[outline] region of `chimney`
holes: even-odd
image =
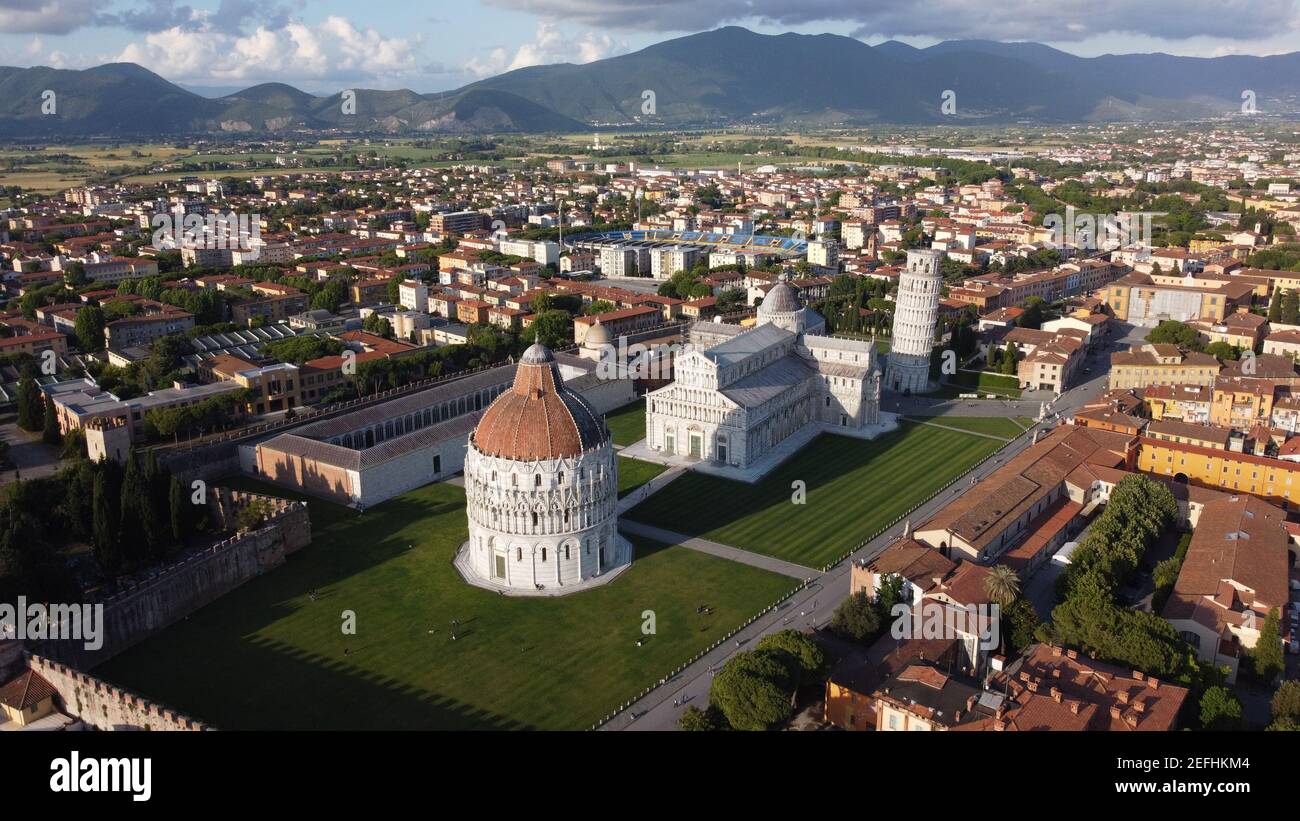
[[[1054,668],[1052,671],[1052,677],[1057,679],[1061,678],[1061,672],[1059,668]]]
[[[1119,719],[1121,715],[1121,711],[1120,707],[1116,705],[1112,705],[1110,708],[1110,714],[1112,719]]]
[[[1027,689],[1032,693],[1036,693],[1038,690],[1038,681],[1029,681],[1027,684]]]
[[[1145,678],[1145,672],[1138,670],[1133,670],[1133,678],[1138,681],[1143,681]]]
[[[954,711],[954,715],[953,720],[954,724],[959,723],[961,719],[963,714],[963,710],[957,709],[959,710]]]
[[[1129,694],[1127,690],[1120,690],[1117,695],[1119,702],[1122,704],[1129,704]]]
[[[1001,720],[996,720],[993,724],[993,729],[996,731],[1005,731],[1006,727],[1006,723]]]
[[[974,695],[968,697],[966,704],[966,710],[968,711],[972,710],[978,698]]]
[[[1155,677],[1149,677],[1147,682],[1151,690],[1157,690],[1159,685],[1159,680]]]
[[[1062,648],[1058,646],[1053,646],[1053,656],[1057,657],[1061,656],[1062,652]]]
[[[1056,687],[1051,687],[1050,694],[1054,701],[1058,703],[1062,702],[1063,695],[1061,690]]]
[[[1067,652],[1067,657],[1071,659],[1077,659],[1078,657],[1077,651],[1073,649],[1069,649]]]
[[[1081,702],[1076,700],[1070,702],[1069,706],[1072,714],[1077,716],[1079,714],[1081,707]]]

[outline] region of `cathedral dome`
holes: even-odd
[[[760,305],[763,313],[792,313],[799,310],[801,306],[797,295],[792,287],[783,280],[778,282],[767,294]]]
[[[605,442],[608,436],[603,420],[586,400],[566,388],[552,352],[542,344],[533,344],[520,358],[513,386],[496,398],[484,413],[471,438],[472,445],[483,454],[526,462],[577,456]]]

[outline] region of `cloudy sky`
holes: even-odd
[[[617,0],[365,0],[0,0],[0,64],[76,68],[130,60],[184,85],[234,88],[277,79],[310,91],[335,91],[344,87],[409,88],[422,92],[455,88],[480,77],[530,65],[558,62],[587,62],[630,51],[686,33],[737,23],[761,32],[837,33],[875,43],[894,38],[922,47],[945,39],[973,38],[1041,41],[1078,55],[1159,51],[1183,55],[1272,54],[1300,50],[1300,0],[1095,0],[1072,4],[1027,0]]]

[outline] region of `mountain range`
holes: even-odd
[[[1238,56],[1195,58],[1156,54],[1105,55],[1086,59],[1036,43],[952,40],[921,49],[893,41],[874,46],[840,35],[758,34],[736,26],[664,41],[633,53],[579,65],[565,63],[518,69],[439,94],[359,89],[318,97],[281,83],[266,83],[219,97],[202,96],[131,63],[107,64],[84,70],[0,67],[0,134],[9,137],[64,137],[324,131],[461,134],[567,132],[614,126],[905,124],[992,124],[1027,121],[1048,123],[1188,120],[1239,113],[1248,95],[1261,112],[1300,113],[1300,52],[1266,57]],[[54,91],[54,114],[42,114],[43,93]],[[346,92],[354,95],[354,112],[345,114]]]

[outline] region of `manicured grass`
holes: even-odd
[[[965,388],[965,392],[995,393],[1003,396],[1018,397],[1022,394],[1017,377],[984,371],[979,372],[962,370],[951,376],[947,380],[950,385]]]
[[[614,444],[621,446],[630,445],[645,438],[646,424],[646,402],[643,398],[608,413],[605,418],[610,431]]]
[[[398,729],[586,728],[793,588],[788,578],[683,548],[636,539],[636,563],[607,586],[560,598],[510,598],[466,584],[451,565],[453,553],[467,536],[463,489],[435,483],[359,513],[318,500],[309,501],[315,540],[283,566],[254,580],[97,669],[96,674],[226,729]],[[645,610],[655,611],[657,633],[637,648]],[[357,635],[341,635],[341,614],[347,609],[356,612]],[[452,619],[460,621],[457,641],[450,640]],[[696,613],[702,603],[714,608],[710,616]]]
[[[618,459],[619,483],[619,498],[622,498],[643,485],[666,470],[665,466],[621,456]]]
[[[952,416],[918,417],[908,417],[916,422],[928,422],[953,428],[1011,439],[1024,433],[1026,428],[1033,420],[1026,418],[1019,418],[1020,424],[1007,417],[972,417]]]
[[[690,472],[682,476],[628,512],[627,518],[817,568],[839,557],[1002,445],[996,440],[903,421],[900,430],[871,441],[825,434],[755,485]],[[792,482],[806,482],[806,504],[792,503]]]

